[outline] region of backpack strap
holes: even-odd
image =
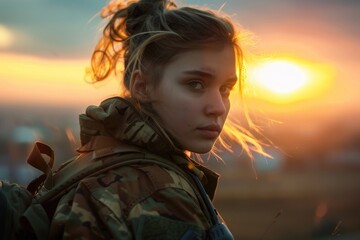
[[[27,164],[28,163],[35,168],[41,171],[43,174],[31,181],[27,187],[27,190],[33,194],[34,195],[38,189],[41,184],[45,183],[45,187],[47,188],[51,188],[53,183],[53,178],[52,180],[53,174],[52,170],[54,163],[54,152],[51,147],[45,144],[40,142],[36,142],[27,160]],[[44,155],[48,157],[48,162],[44,157]]]

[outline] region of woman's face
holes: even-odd
[[[162,77],[159,84],[151,91],[150,96],[153,108],[159,116],[162,125],[172,136],[175,139],[182,149],[197,153],[204,153],[209,152],[219,135],[222,129],[228,114],[230,107],[229,95],[237,80],[235,62],[235,56],[233,48],[229,47],[221,49],[213,49],[207,48],[190,51],[179,54],[168,64],[164,67]]]

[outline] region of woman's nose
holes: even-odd
[[[226,113],[226,109],[227,111],[224,101],[223,96],[218,92],[219,93],[209,95],[205,101],[206,101],[205,112],[206,115],[211,115],[220,116]]]

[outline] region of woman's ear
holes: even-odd
[[[148,92],[148,88],[146,80],[140,70],[135,70],[132,75],[130,83],[130,92],[132,97],[140,102],[146,102],[150,100],[149,94]]]

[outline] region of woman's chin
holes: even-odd
[[[212,150],[214,143],[213,141],[211,144],[193,144],[193,145],[188,147],[187,150],[188,151],[193,152],[191,153],[204,154],[208,153]]]

